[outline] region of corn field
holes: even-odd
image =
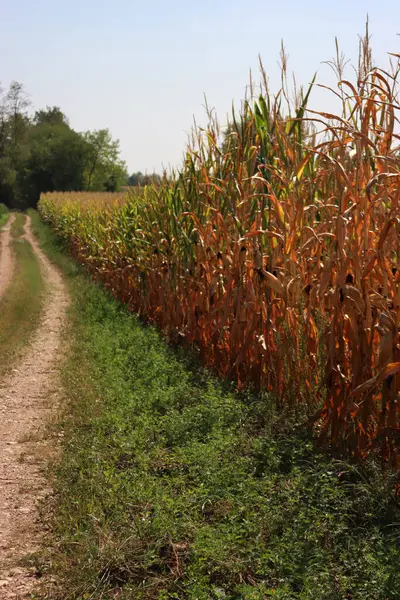
[[[324,444],[353,456],[365,457],[372,451],[396,466],[400,436],[400,206],[399,97],[398,82],[400,55],[392,54],[392,72],[371,66],[368,42],[364,40],[356,81],[343,80],[339,53],[334,65],[340,80],[337,89],[331,89],[342,109],[338,115],[308,110],[313,85],[300,93],[295,107],[287,109],[285,84],[276,96],[270,94],[264,75],[261,93],[248,99],[223,132],[211,114],[208,129],[195,129],[182,169],[163,183],[123,194],[55,193],[42,195],[38,209],[88,270],[143,319],[156,325],[172,340],[196,346],[203,362],[222,377],[234,380],[240,388],[246,386],[273,393],[279,408],[302,408]]]

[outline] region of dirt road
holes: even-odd
[[[2,296],[12,277],[13,267],[13,259],[10,244],[10,234],[11,226],[14,220],[14,215],[11,216],[8,222],[2,229],[0,227],[0,297]]]
[[[32,234],[28,217],[25,228],[25,237],[31,244],[40,263],[47,288],[41,321],[30,342],[20,354],[12,369],[0,383],[0,600],[28,599],[38,583],[35,575],[26,564],[26,557],[40,549],[44,534],[43,527],[38,518],[38,503],[48,492],[42,471],[52,450],[44,431],[47,420],[55,410],[59,397],[59,380],[58,371],[62,350],[62,332],[68,301],[68,297],[62,277],[40,249]],[[4,292],[12,276],[12,256],[9,246],[9,226],[0,235],[2,239],[0,265],[0,293]]]

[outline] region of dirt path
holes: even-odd
[[[40,261],[47,286],[47,290],[42,319],[29,345],[21,354],[13,369],[0,384],[0,600],[28,599],[35,587],[36,577],[20,562],[24,557],[38,550],[43,536],[38,518],[37,502],[48,493],[41,470],[52,451],[43,433],[43,427],[58,401],[59,387],[57,366],[61,351],[61,332],[68,302],[68,296],[61,276],[40,249],[30,230],[30,220],[28,217],[25,229],[26,235]]]
[[[10,234],[11,226],[16,216],[11,215],[7,223],[0,231],[0,297],[2,296],[10,281],[11,281],[13,268],[13,259],[10,244],[11,236]]]

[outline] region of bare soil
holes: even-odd
[[[11,236],[10,234],[11,226],[15,218],[14,215],[11,215],[6,225],[0,229],[0,297],[3,295],[12,278],[13,266],[13,258],[10,245]]]
[[[20,354],[12,369],[0,383],[0,600],[20,600],[30,598],[38,583],[38,573],[27,558],[39,550],[45,542],[45,530],[38,513],[40,501],[50,492],[42,471],[53,452],[52,444],[46,437],[46,424],[57,409],[60,395],[60,386],[58,370],[62,352],[62,331],[68,303],[68,296],[61,275],[42,252],[32,234],[28,217],[25,228],[25,236],[31,244],[40,262],[47,288],[41,321],[30,342]],[[12,260],[8,245],[9,227],[1,234],[2,242],[0,264],[0,289],[11,280]]]

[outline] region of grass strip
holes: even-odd
[[[68,336],[71,343],[63,374],[69,409],[62,422],[63,452],[55,471],[56,502],[51,508],[54,547],[47,566],[61,580],[61,590],[52,592],[51,599],[196,600],[264,600],[271,596],[280,600],[382,600],[400,598],[400,508],[395,492],[395,474],[383,471],[371,459],[360,467],[322,454],[289,414],[284,426],[275,419],[268,396],[238,395],[208,375],[188,353],[171,349],[153,328],[144,326],[89,279],[62,253],[52,232],[33,212],[34,229],[48,255],[65,271],[72,298]]]
[[[0,203],[0,228],[4,226],[7,222],[9,217],[9,213],[8,209],[4,204]]]
[[[14,238],[18,238],[23,236],[24,234],[24,227],[26,220],[26,215],[23,213],[19,212],[15,214],[15,218],[12,224],[11,229],[11,234]]]
[[[14,363],[16,354],[26,342],[37,326],[41,311],[45,287],[38,262],[30,244],[26,241],[18,237],[23,231],[23,224],[26,217],[22,214],[18,214],[12,226],[12,233],[14,238],[12,242],[12,248],[15,258],[15,262],[12,280],[4,295],[0,300],[0,376]]]

